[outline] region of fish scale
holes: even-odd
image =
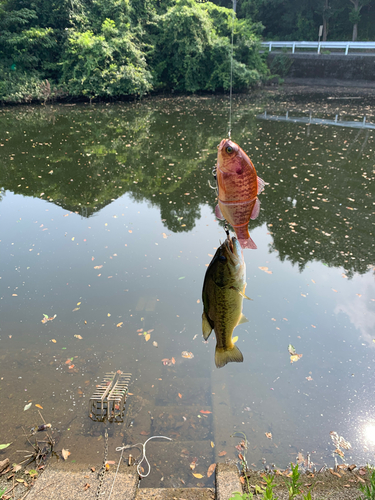
[[[233,330],[239,324],[247,321],[242,312],[243,297],[246,285],[246,268],[241,247],[237,238],[228,239],[218,248],[206,272],[203,287],[202,295],[204,310],[202,316],[202,327],[203,337],[207,340],[213,328],[216,336],[215,363],[219,368],[230,362],[243,362],[242,354],[232,341]]]
[[[256,170],[250,159],[242,149],[235,143],[228,139],[223,139],[220,144],[218,150],[217,168],[216,169],[218,192],[218,204],[215,210],[216,216],[220,219],[225,219],[234,229],[242,248],[250,248],[257,249],[256,245],[251,238],[248,231],[248,224],[250,219],[254,219],[259,215],[260,203],[257,195],[264,189],[264,181],[257,176]]]

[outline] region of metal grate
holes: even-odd
[[[96,391],[90,399],[89,402],[89,415],[92,420],[104,422],[106,419],[110,422],[123,422],[124,413],[125,409],[126,395],[128,391],[128,387],[131,377],[131,373],[124,373],[119,370],[116,372],[110,372],[105,375],[102,382],[96,386]]]

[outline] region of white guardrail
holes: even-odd
[[[312,49],[319,54],[322,49],[330,50],[335,49],[340,49],[345,51],[345,55],[348,55],[350,49],[355,50],[370,50],[375,52],[375,42],[310,42],[300,41],[302,42],[294,41],[273,41],[269,42],[261,42],[261,46],[268,49],[269,53],[274,48],[282,49],[283,48],[291,48],[293,55],[297,49]]]

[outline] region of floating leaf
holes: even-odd
[[[178,397],[181,399],[182,398],[182,394],[180,393],[178,393]]]
[[[233,343],[236,343],[238,340],[238,336],[235,336],[232,340]]]
[[[74,337],[81,340],[83,339],[81,335],[77,334],[75,334]]]
[[[272,439],[272,433],[270,432],[265,432],[265,434],[268,439]]]
[[[24,410],[25,411],[29,409],[32,405],[32,403],[29,403],[25,405]]]
[[[12,443],[9,443],[5,444],[0,444],[0,450],[4,449],[10,446]]]
[[[117,324],[116,327],[119,327],[117,328],[122,327],[123,323],[124,322],[121,322]]]
[[[289,344],[288,347],[288,351],[290,355],[294,355],[296,352],[294,346],[291,344]]]
[[[204,476],[201,474],[197,473],[193,473],[193,476],[199,479],[203,478]]]
[[[177,278],[180,280],[185,279],[185,276],[183,276],[181,277]]]
[[[206,410],[200,410],[200,413],[205,414],[210,414],[213,412]]]
[[[150,336],[151,337],[149,333],[146,333],[145,338],[146,342],[150,340]]]
[[[213,441],[211,441],[211,447],[214,448],[215,446],[215,445]]]
[[[224,456],[228,453],[226,451],[222,451],[218,453],[218,456],[222,457],[220,456]]]
[[[272,274],[272,271],[269,270],[268,267],[262,266],[263,267],[259,267],[259,269],[269,274]]]
[[[57,341],[55,339],[51,339],[51,342],[56,343]]]
[[[153,341],[153,345],[154,347],[158,347],[158,343],[155,341]]]
[[[304,354],[295,354],[290,356],[290,362],[293,363],[298,361],[303,355]]]
[[[184,350],[181,354],[182,357],[187,359],[191,359],[194,358],[194,354],[191,352],[185,351]]]
[[[44,409],[43,408],[41,405],[37,404],[35,404],[36,407],[40,409]]]

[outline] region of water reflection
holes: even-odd
[[[5,110],[0,113],[0,130],[5,131],[1,137],[0,160],[4,166],[0,172],[0,186],[4,190],[49,201],[86,218],[93,215],[126,193],[137,202],[147,201],[151,206],[158,207],[165,226],[174,233],[191,231],[200,217],[202,204],[208,204],[214,213],[215,201],[208,184],[222,125],[221,100],[202,101],[191,99],[187,103],[180,100],[171,105],[167,102],[130,107],[67,108],[62,106],[45,110]],[[371,188],[373,167],[374,133],[367,129],[366,140],[360,146],[355,129],[336,130],[323,126],[268,122],[266,129],[255,117],[256,109],[237,105],[237,139],[251,156],[257,169],[270,185],[264,194],[264,206],[257,220],[252,224],[255,229],[266,221],[273,239],[269,252],[277,251],[281,260],[288,260],[303,270],[308,262],[318,260],[330,266],[344,267],[350,277],[356,272],[363,273],[375,262],[373,239]]]
[[[373,422],[374,361],[371,335],[374,299],[373,277],[369,267],[374,265],[372,212],[374,132],[312,125],[258,121],[255,116],[265,109],[244,97],[235,101],[234,137],[256,165],[258,174],[270,183],[260,197],[263,206],[258,218],[251,223],[251,232],[260,250],[245,252],[252,304],[244,303],[244,312],[251,308],[251,324],[237,326],[239,347],[247,363],[229,363],[224,370],[215,370],[213,334],[206,345],[201,337],[201,292],[203,275],[223,233],[214,216],[215,196],[208,184],[226,122],[225,103],[219,99],[188,99],[146,101],[139,105],[86,106],[0,109],[0,166],[2,242],[1,281],[3,285],[0,366],[1,392],[8,411],[3,414],[0,443],[13,443],[9,450],[25,449],[24,439],[15,423],[30,429],[38,417],[34,403],[42,404],[45,418],[61,435],[59,446],[71,450],[71,459],[84,463],[88,456],[102,457],[104,443],[91,437],[103,435],[98,426],[89,427],[86,402],[106,371],[121,369],[134,374],[124,427],[116,426],[109,438],[109,451],[119,445],[123,436],[134,444],[157,432],[171,436],[174,442],[151,441],[146,448],[154,466],[147,485],[179,484],[198,485],[189,465],[198,459],[195,471],[204,476],[213,461],[239,457],[230,437],[234,428],[245,432],[252,444],[248,460],[263,468],[261,458],[284,467],[302,450],[317,450],[314,460],[318,467],[333,462],[329,432],[335,430],[354,445],[348,460],[373,460],[364,449],[363,425]],[[298,363],[289,363],[288,344],[304,355]],[[32,409],[22,412],[28,401],[33,401]],[[43,324],[43,314],[56,318]],[[73,359],[74,370],[66,362]],[[185,352],[195,354],[187,360]],[[272,442],[264,433],[272,433]]]
[[[243,362],[243,356],[232,337],[235,327],[248,321],[242,313],[243,298],[249,298],[245,295],[246,281],[246,268],[240,243],[235,237],[230,238],[228,233],[227,239],[220,245],[208,267],[205,275],[202,294],[204,310],[202,316],[202,330],[204,339],[207,340],[214,329],[216,337],[215,360],[216,367],[220,368],[231,362]]]

